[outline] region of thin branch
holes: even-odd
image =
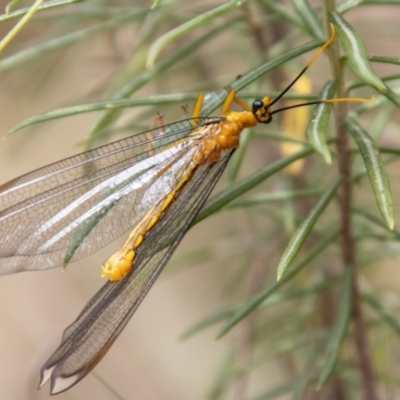
[[[358,358],[359,368],[361,374],[364,400],[379,400],[378,387],[376,377],[373,370],[372,362],[369,350],[367,336],[367,328],[364,321],[358,284],[358,273],[356,261],[355,242],[352,226],[352,215],[351,211],[352,203],[351,155],[348,137],[348,134],[342,122],[347,112],[347,107],[346,103],[338,103],[335,109],[335,117],[337,129],[337,139],[336,146],[338,158],[338,168],[339,172],[344,178],[340,194],[339,207],[342,236],[342,254],[343,266],[346,268],[352,268],[352,307],[353,339]],[[343,71],[343,66],[340,60],[340,50],[338,41],[336,39],[330,47],[328,53],[332,72],[338,85],[337,97],[346,97]],[[329,11],[336,11],[336,0],[324,0],[326,14],[327,16]]]

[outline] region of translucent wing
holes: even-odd
[[[152,230],[148,232],[144,241],[137,251],[134,268],[127,277],[117,282],[107,282],[95,296],[88,303],[75,322],[66,329],[59,347],[42,368],[40,387],[51,377],[51,394],[56,394],[68,389],[89,373],[105,354],[116,339],[135,311],[147,293],[189,227],[191,222],[198,212],[220,176],[232,152],[225,154],[218,163],[205,165],[199,168],[191,180],[163,215]]]
[[[196,135],[190,135],[194,128],[190,119],[156,129],[115,142],[44,167],[11,181],[0,187],[0,236],[2,240],[0,251],[0,275],[28,270],[47,269],[64,265],[83,258],[95,252],[120,236],[137,223],[144,215],[153,201],[164,195],[175,182],[174,177],[190,158],[197,139]],[[199,118],[196,123],[206,130],[214,125],[219,119]],[[153,185],[162,176],[163,184]]]

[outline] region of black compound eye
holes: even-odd
[[[263,104],[262,100],[257,99],[253,101],[252,106],[252,111],[253,113],[257,112],[260,108],[262,108],[264,104]]]

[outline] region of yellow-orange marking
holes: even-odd
[[[143,239],[143,235],[141,235],[139,234],[136,239],[135,243],[134,244],[134,248],[137,248],[142,243]]]

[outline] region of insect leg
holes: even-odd
[[[244,109],[251,112],[252,110],[250,106],[243,100],[239,98],[235,97],[234,97],[233,101],[239,105]]]
[[[153,156],[155,153],[154,154],[154,149],[152,144],[153,136],[150,132],[151,131],[156,129],[157,125],[159,125],[159,129],[158,129],[160,136],[164,134],[165,132],[164,128],[162,127],[164,126],[163,115],[159,113],[157,113],[157,115],[154,120],[151,126],[150,125],[150,129],[145,135],[148,141],[147,145],[148,149],[148,152],[149,156]]]
[[[192,119],[191,124],[194,126],[198,125],[197,124],[197,118],[199,117],[203,103],[204,99],[204,94],[202,93],[200,93],[197,98],[193,111],[192,115]]]

